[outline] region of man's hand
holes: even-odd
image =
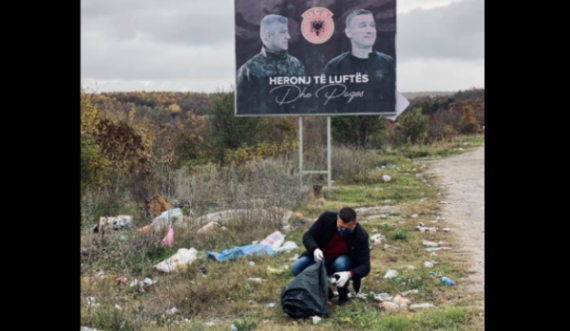
[[[337,282],[336,285],[338,287],[344,287],[347,283],[348,281],[351,277],[351,273],[347,271],[345,272],[338,272],[333,275],[337,275],[340,277]]]
[[[318,262],[324,259],[323,253],[320,249],[316,248],[318,249],[315,249],[314,254],[314,259],[317,263]]]

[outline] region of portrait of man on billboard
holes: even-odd
[[[283,108],[295,107],[291,105],[285,105],[280,109],[275,106],[274,95],[270,95],[270,90],[272,87],[269,83],[269,77],[299,77],[305,75],[305,69],[302,63],[295,57],[288,53],[288,42],[290,38],[288,27],[288,18],[278,15],[267,15],[262,20],[260,24],[260,36],[262,43],[262,47],[261,52],[250,59],[240,67],[237,73],[237,103],[238,107],[247,107],[247,113],[254,114],[266,114],[276,109],[282,112],[288,110]]]
[[[340,55],[329,61],[322,72],[326,75],[353,75],[359,73],[367,76],[368,84],[362,84],[347,83],[342,87],[349,91],[363,92],[363,97],[351,100],[350,108],[362,113],[374,112],[379,110],[370,108],[379,106],[383,112],[394,112],[395,98],[395,60],[390,56],[374,50],[373,47],[376,40],[377,32],[374,17],[371,11],[364,9],[358,9],[349,14],[346,19],[345,36],[350,39],[351,50]],[[328,111],[334,113],[344,112],[348,109],[346,100],[340,100],[331,104]]]

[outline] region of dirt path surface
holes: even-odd
[[[475,151],[437,161],[430,164],[426,174],[436,176],[438,183],[448,194],[446,200],[451,203],[443,206],[442,216],[455,230],[459,236],[463,246],[458,248],[460,253],[468,254],[467,258],[472,264],[466,289],[482,299],[478,304],[482,307],[484,303],[484,172],[484,145]]]

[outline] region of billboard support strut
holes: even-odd
[[[303,117],[299,115],[299,167],[301,182],[302,183],[304,174],[327,174],[328,179],[327,184],[328,187],[332,187],[332,181],[331,179],[332,175],[331,152],[331,120],[330,116],[327,116],[327,170],[325,171],[307,170],[303,170]]]

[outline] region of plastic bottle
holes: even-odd
[[[441,279],[444,285],[445,284],[447,286],[454,286],[455,284],[455,282],[450,279],[446,277],[442,277],[442,279]]]

